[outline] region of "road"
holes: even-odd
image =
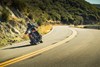
[[[76,36],[72,39],[71,40],[64,43],[60,45],[49,50],[39,54],[39,55],[34,56],[29,58],[15,63],[7,66],[8,67],[100,67],[100,30],[90,29],[86,29],[70,28],[73,29],[77,31],[77,36]],[[0,49],[0,62],[3,62],[25,54],[36,51],[37,50],[47,47],[51,45],[53,45],[67,38],[73,34],[73,33],[70,29],[69,27],[65,26],[56,26],[58,27],[54,27],[52,31],[46,35],[42,37],[44,38],[43,39],[44,43],[42,44],[37,45],[33,46],[26,45],[29,43],[27,42],[20,43],[5,47],[5,48]],[[23,44],[25,45],[22,45]]]

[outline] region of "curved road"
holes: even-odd
[[[68,42],[65,42],[65,43],[58,46],[54,48],[40,54],[34,57],[31,57],[23,61],[18,62],[7,66],[8,67],[100,67],[100,30],[88,29],[83,29],[71,28],[77,31],[78,32],[77,36]],[[62,26],[56,26],[58,27],[54,27],[54,29],[48,34],[43,37],[44,44],[40,44],[35,46],[31,46],[27,45],[28,43],[29,42],[18,43],[20,44],[15,44],[11,46],[8,46],[4,48],[0,49],[0,62],[1,62],[17,57],[28,53],[31,52],[35,51],[48,46],[51,45],[52,45],[67,38],[72,34],[72,31],[68,28],[70,27]],[[20,45],[23,44],[25,45]]]

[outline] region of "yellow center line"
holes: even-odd
[[[69,41],[74,38],[77,34],[77,32],[75,30],[71,29],[73,33],[71,34],[73,35],[71,35],[67,38],[64,40],[52,45],[46,47],[33,52],[27,54],[13,59],[0,63],[0,67],[4,67],[15,63],[29,58],[32,57],[33,57],[42,53],[49,50],[62,44],[68,41]]]

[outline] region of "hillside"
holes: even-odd
[[[37,21],[42,20],[40,21],[52,20],[56,20],[64,22],[62,23],[72,24],[76,22],[74,21],[78,21],[78,24],[89,24],[96,23],[96,21],[100,21],[99,18],[100,20],[100,10],[96,8],[96,7],[92,5],[87,2],[84,1],[86,0],[79,0],[81,1],[77,0],[55,0],[57,1],[51,0],[40,0],[42,1],[38,0],[9,0],[11,1],[6,0],[2,0],[1,4],[9,7],[11,10],[16,11],[18,10],[22,12],[24,15],[29,16],[33,16],[33,18]],[[79,20],[79,19],[82,21],[81,23]],[[18,18],[18,15],[17,16]]]
[[[3,45],[7,44],[11,42],[16,42],[16,40],[22,40],[21,37],[25,31],[26,27],[25,17],[29,17],[32,21],[34,21],[39,25],[53,24],[58,23],[71,24],[77,25],[82,24],[100,24],[100,9],[93,5],[89,3],[84,0],[1,0],[0,5],[0,35],[3,35],[1,36],[0,37],[0,42],[1,40],[0,44]],[[53,22],[54,21],[56,22]]]
[[[99,8],[100,8],[100,4],[92,4],[94,5]]]

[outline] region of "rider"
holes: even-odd
[[[31,42],[30,43],[32,44],[37,44],[35,42],[38,42],[39,40],[41,40],[40,42],[42,43],[42,36],[38,32],[36,29],[38,27],[37,26],[30,23],[28,18],[26,18],[26,22],[27,22],[27,29],[26,31],[25,34],[29,34],[29,38]],[[34,42],[34,41],[36,41]],[[35,38],[35,39],[34,39]],[[37,40],[36,40],[37,39]]]
[[[27,24],[27,29],[25,33],[25,34],[29,34],[32,29],[33,27],[34,29],[38,27],[37,26],[32,24],[33,23],[30,23],[28,18],[25,19]]]

